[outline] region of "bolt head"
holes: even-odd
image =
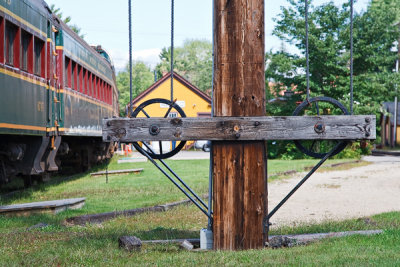
[[[372,120],[368,117],[364,119],[366,120],[365,121],[366,123],[370,123],[371,121]]]
[[[159,126],[155,125],[151,125],[149,129],[149,133],[152,135],[158,135],[160,133],[160,129]]]
[[[318,123],[314,125],[314,131],[319,134],[324,132],[325,130],[325,125],[323,123],[319,122]]]

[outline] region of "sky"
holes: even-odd
[[[110,54],[117,71],[123,70],[129,59],[128,0],[45,0],[48,5],[54,5],[60,8],[64,17],[69,15],[72,19],[71,23],[77,25],[81,28],[87,42],[92,45],[101,45]],[[132,0],[132,18],[133,56],[134,60],[141,60],[153,68],[159,61],[158,56],[162,48],[170,46],[171,24],[171,0]],[[175,42],[175,46],[182,46],[185,40],[192,39],[203,39],[212,41],[212,0],[175,0]],[[265,11],[266,51],[279,49],[281,42],[275,37],[271,35],[274,25],[273,19],[280,13],[280,7],[289,5],[286,0],[265,0]],[[359,12],[366,9],[369,0],[358,0],[355,5],[355,11]],[[317,5],[328,2],[324,0],[314,0],[313,4]],[[339,5],[347,0],[334,0],[335,4]]]

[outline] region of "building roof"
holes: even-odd
[[[188,81],[184,78],[178,74],[174,72],[174,80],[177,80],[187,88],[196,94],[210,104],[211,104],[211,98],[206,94],[193,85]],[[163,83],[169,79],[171,74],[169,72],[156,82],[147,89],[141,93],[135,98],[132,101],[132,105],[134,105],[147,95],[153,91]],[[128,108],[129,104],[128,105],[127,103],[126,108]]]
[[[394,112],[395,114],[394,107],[395,107],[394,102],[384,102],[383,105],[384,110],[391,114],[390,119],[391,124],[394,124]],[[398,103],[397,108],[397,125],[399,125],[400,127],[400,103]]]

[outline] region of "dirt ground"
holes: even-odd
[[[400,211],[400,157],[375,157],[369,156],[362,159],[373,163],[369,165],[341,171],[319,172],[315,173],[286,203],[271,219],[272,227],[282,225],[293,225],[304,222],[319,222],[325,220],[340,220],[350,218],[358,218],[391,211]],[[306,173],[301,173],[289,179],[269,183],[269,209],[272,210],[285,195],[303,178]]]

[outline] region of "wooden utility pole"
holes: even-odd
[[[198,119],[190,118],[115,118],[103,120],[103,140],[125,142],[174,140],[181,141],[206,139],[213,140],[212,152],[213,156],[213,217],[214,249],[231,250],[262,248],[267,238],[264,219],[267,215],[267,164],[265,140],[374,140],[376,136],[376,119],[375,115],[321,116],[295,116],[265,117],[264,39],[264,0],[214,0],[214,54],[214,94],[213,99],[214,117]],[[170,180],[177,184],[151,157],[148,153],[137,146],[140,152],[150,159]],[[331,99],[313,98],[306,103],[319,101],[331,103],[342,109],[341,104]],[[211,217],[196,200],[191,198],[194,204],[208,216]],[[146,104],[163,103],[168,100],[155,99]],[[180,190],[190,198],[190,194],[179,186]],[[160,153],[159,158],[165,158],[169,155]],[[171,101],[170,106],[175,106]]]
[[[214,96],[213,100],[214,116],[220,117],[249,116],[265,116],[264,35],[264,0],[214,0],[214,51],[215,55],[214,64]],[[264,230],[263,220],[267,212],[267,178],[266,145],[264,141],[218,141],[213,143],[212,149],[213,157],[213,180],[214,196],[213,221],[214,249],[233,250],[257,248],[263,247],[266,236]],[[242,129],[233,126],[238,138]]]

